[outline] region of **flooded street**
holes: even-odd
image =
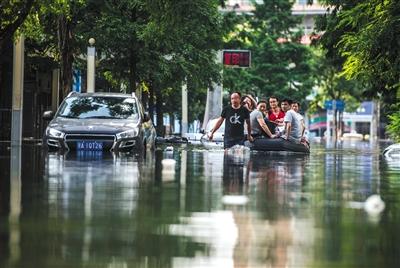
[[[238,149],[226,153],[221,149],[208,150],[200,146],[174,146],[172,151],[159,146],[154,154],[149,153],[143,160],[131,155],[115,155],[103,153],[83,154],[71,153],[64,155],[43,153],[40,146],[24,145],[21,151],[9,148],[8,144],[0,144],[0,267],[398,267],[400,263],[399,247],[400,239],[400,163],[396,160],[385,159],[381,154],[385,147],[362,142],[346,142],[334,149],[324,145],[314,144],[310,155],[273,153],[259,153]],[[378,204],[366,204],[367,197],[378,194],[384,202],[382,213]]]

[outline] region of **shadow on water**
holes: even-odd
[[[24,146],[20,148],[0,149],[0,267],[55,267],[60,266],[129,267],[324,267],[397,266],[400,260],[396,250],[400,239],[398,231],[400,195],[400,170],[392,163],[380,156],[380,149],[363,144],[346,144],[332,149],[314,145],[311,155],[253,152],[240,148],[226,152],[220,149],[206,150],[202,147],[176,146],[167,149],[162,147],[142,158],[127,154],[90,153],[46,154],[37,146]],[[382,214],[372,217],[362,209],[362,202],[372,194],[379,194],[387,205]]]

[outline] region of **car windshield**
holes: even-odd
[[[68,118],[73,118],[86,119],[90,118],[107,119],[138,119],[139,115],[138,110],[135,99],[127,97],[114,97],[92,96],[78,96],[66,99],[60,108],[57,116]]]

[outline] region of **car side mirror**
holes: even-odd
[[[43,114],[42,118],[45,120],[49,121],[53,119],[54,117],[54,112],[52,111],[45,111]]]
[[[145,115],[144,116],[143,121],[146,122],[150,121],[151,120],[150,116],[147,112],[143,114]]]

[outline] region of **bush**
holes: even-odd
[[[388,131],[391,138],[396,142],[400,142],[400,110],[388,116],[390,121],[387,127],[387,131]]]

